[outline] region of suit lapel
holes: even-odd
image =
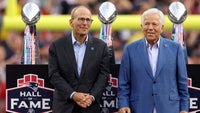
[[[86,47],[86,49],[83,61],[81,72],[80,77],[83,77],[84,74],[87,66],[89,62],[89,60],[90,62],[93,57],[92,56],[94,53],[95,49],[96,49],[92,39],[91,36],[88,36],[88,41]]]
[[[167,53],[168,52],[164,49],[169,46],[164,42],[166,41],[161,38],[160,39],[160,44],[158,58],[157,63],[157,67],[155,76],[155,80],[159,75],[159,74],[165,63],[163,62],[167,61],[162,58],[165,58],[167,55],[168,57]]]
[[[71,33],[69,33],[66,37],[66,43],[64,45],[65,51],[67,52],[67,56],[69,56],[69,59],[67,60],[71,61],[71,63],[73,66],[75,70],[77,78],[78,76],[77,65],[75,57],[75,55],[73,47]]]
[[[153,76],[151,67],[149,61],[148,55],[147,48],[146,44],[145,39],[143,39],[138,47],[138,49],[137,49],[141,59],[142,59],[142,63],[145,67],[145,69],[150,77],[151,78],[153,79]],[[142,48],[142,52],[141,50]]]

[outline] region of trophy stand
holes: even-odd
[[[190,98],[189,100],[190,102],[189,109],[189,113],[195,112],[193,113],[199,113],[200,109],[199,104],[200,106],[200,101],[196,101],[200,99],[200,92],[199,87],[200,89],[200,84],[199,79],[200,81],[199,72],[200,65],[193,65],[187,64],[188,62],[187,57],[186,40],[184,40],[184,28],[182,24],[185,20],[187,16],[187,11],[184,5],[180,2],[176,1],[177,2],[172,2],[169,7],[168,13],[168,17],[173,24],[172,36],[172,40],[176,42],[181,44],[183,49],[185,59],[187,68],[188,80],[188,86]],[[194,98],[195,100],[194,102],[193,100]],[[191,104],[192,102],[193,104],[193,105]],[[193,106],[194,105],[196,106]]]
[[[53,88],[48,79],[48,65],[43,65],[39,64],[40,62],[39,45],[39,41],[36,32],[36,23],[40,18],[40,10],[38,6],[35,4],[30,2],[24,5],[21,13],[22,17],[22,19],[26,24],[25,30],[24,33],[24,38],[23,53],[21,61],[21,65],[6,65],[6,112],[9,113],[41,113],[52,112],[53,96],[54,91]]]
[[[102,22],[102,26],[100,32],[100,36],[99,38],[105,42],[107,44],[109,52],[110,58],[110,62],[111,64],[115,64],[115,58],[113,45],[112,36],[111,37],[112,32],[112,28],[111,24],[116,18],[117,14],[116,7],[110,2],[105,2],[100,5],[99,10],[98,17],[101,22]]]
[[[111,27],[112,22],[116,19],[117,13],[116,8],[113,3],[109,2],[103,2],[100,6],[99,8],[98,19],[101,21],[102,25],[100,32],[100,36],[99,38],[104,41],[107,45],[109,51],[110,61],[110,73],[108,79],[108,83],[105,89],[106,89],[103,93],[101,106],[102,110],[101,113],[112,113],[117,112],[117,98],[116,99],[117,91],[117,81],[119,68],[119,64],[115,64],[115,58],[113,45],[112,36],[111,37],[112,31],[112,25]],[[116,104],[114,104],[115,102]]]
[[[169,6],[168,14],[168,18],[169,18],[171,22],[173,22],[172,36],[172,40],[180,44],[181,44],[181,45],[183,49],[184,55],[184,57],[186,64],[188,63],[187,56],[186,41],[185,43],[184,36],[184,28],[182,24],[185,20],[187,16],[187,11],[185,7],[181,2],[175,1],[176,2],[172,2]]]
[[[40,61],[39,46],[38,38],[36,34],[36,25],[35,25],[40,18],[40,11],[39,7],[35,4],[30,2],[30,3],[25,4],[22,10],[21,16],[22,14],[22,20],[26,23],[26,27],[24,33],[24,40],[23,53],[22,57],[21,64],[39,64]]]

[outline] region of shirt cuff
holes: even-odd
[[[94,102],[95,100],[95,98],[92,94],[91,96],[93,100]]]
[[[73,91],[75,92],[72,92],[71,96],[70,94],[70,99],[72,99],[73,95],[77,92]]]

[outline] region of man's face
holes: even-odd
[[[80,35],[84,36],[82,35],[87,35],[88,31],[89,33],[89,29],[90,27],[92,22],[91,15],[90,11],[88,9],[84,8],[81,8],[77,9],[74,15],[74,18],[70,20],[70,24],[73,29],[73,31],[76,35]]]
[[[160,16],[157,14],[148,14],[150,15],[146,15],[144,18],[144,20],[141,26],[142,26],[142,30],[144,34],[144,35],[149,43],[153,43],[153,44],[157,42],[161,33],[162,33],[163,29],[163,25],[161,25],[160,20]]]

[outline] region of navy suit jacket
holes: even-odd
[[[118,97],[118,101],[119,109],[123,107],[131,107],[131,113],[152,113],[154,106],[158,113],[179,113],[180,110],[188,111],[189,105],[189,97],[187,83],[187,77],[186,64],[184,60],[182,47],[179,44],[167,39],[160,37],[160,43],[158,57],[156,72],[155,76],[153,76],[148,56],[146,43],[144,38],[140,40],[127,45],[124,51],[121,66],[120,64],[119,80]]]
[[[60,38],[52,43],[49,49],[49,75],[50,81],[53,85],[55,88],[54,98],[53,103],[53,113],[71,113],[74,107],[75,103],[71,98],[70,100],[70,96],[74,91],[88,93],[94,96],[95,98],[95,102],[89,107],[85,109],[81,109],[83,113],[100,113],[100,104],[101,96],[105,87],[107,84],[107,79],[109,72],[109,57],[107,45],[101,40],[93,37],[89,35],[88,37],[88,41],[86,45],[86,49],[85,54],[83,61],[81,73],[79,78],[77,69],[77,65],[73,48],[72,41],[71,33],[70,32],[67,36]]]

